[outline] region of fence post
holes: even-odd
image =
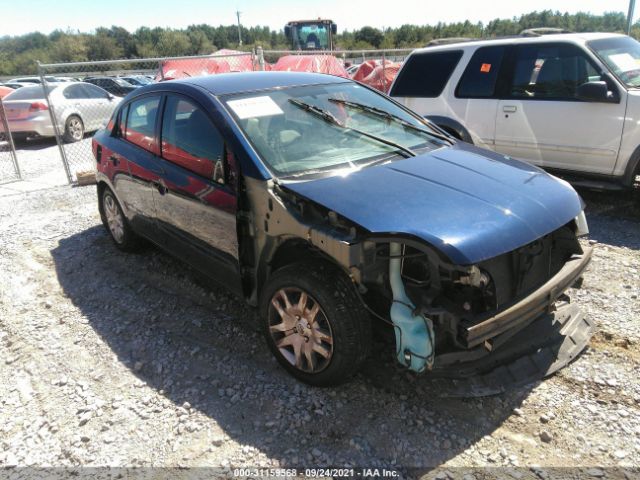
[[[385,67],[386,60],[385,53],[383,50],[382,55],[382,69],[383,85],[383,89],[384,93],[387,93],[386,82],[386,65]]]
[[[44,73],[40,61],[37,61],[38,72],[46,101],[49,108],[49,112],[61,158],[69,184],[72,184],[72,178],[67,157],[65,152],[60,133],[59,128],[54,109],[55,108],[50,99],[46,81],[44,77]]]
[[[3,103],[0,97],[0,117],[7,141],[9,143],[10,153],[14,167],[14,170],[18,179],[18,180],[22,180],[22,177],[16,154],[15,145],[13,141],[12,135],[10,131],[8,122],[6,118],[4,107]]]
[[[260,71],[264,71],[265,69],[265,64],[263,48],[259,45],[256,50],[257,50],[258,62]]]

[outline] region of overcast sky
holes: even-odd
[[[354,30],[366,25],[377,27],[395,27],[405,24],[434,24],[438,22],[479,21],[487,22],[495,18],[509,18],[533,11],[550,10],[573,13],[580,11],[598,14],[614,11],[627,12],[629,0],[513,0],[509,1],[455,0],[440,1],[426,0],[396,0],[379,2],[374,0],[272,0],[268,1],[246,0],[185,0],[166,2],[159,0],[83,0],[0,0],[0,10],[2,17],[0,35],[18,35],[33,31],[48,33],[56,29],[69,29],[90,32],[97,27],[116,25],[132,31],[141,26],[183,28],[191,24],[206,23],[215,25],[236,23],[235,11],[240,9],[242,24],[248,26],[267,25],[272,29],[280,30],[290,20],[324,17],[336,21],[339,30]],[[640,13],[640,4],[636,12]]]

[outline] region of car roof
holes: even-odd
[[[195,85],[204,89],[216,96],[282,87],[287,87],[320,84],[329,84],[347,82],[351,80],[341,77],[316,73],[292,72],[264,72],[240,72],[194,77],[163,82],[144,87],[147,92],[154,88],[162,89],[162,85],[179,84],[186,84]]]
[[[525,36],[517,36],[489,39],[474,40],[435,46],[430,46],[414,50],[412,53],[430,52],[450,50],[457,50],[474,49],[484,46],[522,44],[530,44],[556,42],[565,42],[582,44],[592,40],[607,38],[626,37],[622,34],[598,32],[586,32],[584,33],[563,33],[542,35],[533,37]]]

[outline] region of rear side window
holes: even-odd
[[[202,109],[194,103],[181,97],[170,96],[167,100],[163,117],[161,146],[163,158],[209,180],[213,180],[222,183],[224,179],[224,140],[216,128]]]
[[[87,97],[86,93],[81,85],[71,85],[63,90],[63,96],[67,99],[86,99]]]
[[[487,47],[479,48],[474,54],[468,64],[466,69],[461,78],[456,91],[456,96],[460,98],[488,98],[494,96],[498,73],[501,66],[506,47],[500,46],[498,47]]]
[[[462,51],[458,50],[456,51],[437,52],[431,53],[427,52],[411,55],[402,69],[390,93],[391,96],[410,97],[438,97],[442,92],[453,71],[457,65],[462,55]]]
[[[154,151],[155,141],[155,132],[157,112],[159,107],[160,97],[152,96],[133,101],[129,105],[125,133],[125,139],[132,143],[150,151]]]

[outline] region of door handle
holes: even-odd
[[[113,164],[114,166],[118,166],[120,162],[120,159],[115,155],[111,155],[109,158],[109,159]]]
[[[166,194],[168,190],[166,186],[162,183],[157,181],[154,181],[153,184],[154,186],[158,191],[160,195],[164,195]]]
[[[503,106],[503,112],[508,113],[513,113],[517,111],[517,107],[512,105],[507,105]]]

